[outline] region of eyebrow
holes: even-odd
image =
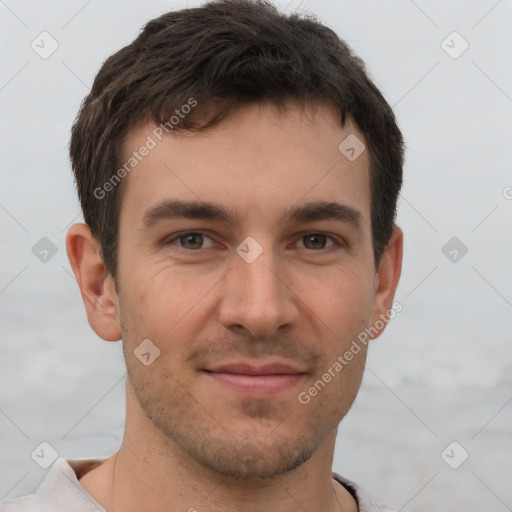
[[[142,222],[145,228],[152,228],[161,221],[180,218],[218,221],[235,225],[239,223],[240,217],[239,212],[230,209],[222,205],[198,201],[180,200],[165,200],[147,209],[143,215]],[[305,223],[323,220],[333,220],[342,222],[361,230],[363,217],[360,211],[347,205],[332,201],[315,201],[287,210],[283,208],[279,222],[284,221],[290,223]]]

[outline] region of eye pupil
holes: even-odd
[[[196,234],[188,234],[181,237],[180,237],[182,241],[185,240],[185,243],[181,243],[188,249],[197,249],[201,247],[202,243],[202,235],[198,233],[194,233]],[[192,240],[192,246],[187,246],[187,243]],[[195,239],[199,239],[199,242],[194,244],[193,241]]]
[[[325,243],[325,235],[319,234],[311,234],[313,235],[308,235],[304,238],[307,240],[313,240],[312,248],[318,248],[319,246],[323,246]],[[320,238],[320,243],[318,243],[318,242]],[[321,244],[323,240],[324,244]],[[307,242],[305,245],[308,246]]]

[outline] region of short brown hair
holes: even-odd
[[[389,240],[396,216],[396,204],[402,181],[404,142],[391,108],[368,76],[363,61],[330,29],[319,22],[314,16],[296,13],[285,15],[270,3],[262,0],[220,0],[207,3],[200,7],[169,12],[147,23],[137,38],[105,61],[95,79],[92,89],[83,102],[72,128],[70,155],[84,218],[99,243],[107,270],[115,279],[122,182],[117,187],[111,180],[123,164],[124,142],[129,131],[146,122],[152,122],[172,128],[169,121],[180,107],[194,101],[198,106],[172,126],[174,130],[203,130],[215,125],[235,109],[252,102],[271,101],[280,108],[287,100],[328,102],[339,112],[340,125],[344,126],[347,116],[351,117],[366,139],[370,161],[371,217],[373,251],[376,267]],[[118,172],[119,179],[127,173]]]

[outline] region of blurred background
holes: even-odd
[[[359,483],[373,498],[418,512],[512,510],[512,143],[512,0],[387,0],[294,0],[274,2],[281,10],[313,13],[345,39],[367,64],[370,75],[392,105],[407,143],[405,182],[399,205],[398,223],[406,233],[403,272],[396,298],[403,306],[382,336],[371,344],[364,381],[353,408],[340,425],[333,470]],[[50,1],[0,0],[0,39],[2,47],[0,74],[0,223],[3,242],[0,246],[0,500],[33,492],[48,470],[37,464],[32,455],[48,442],[59,457],[86,458],[111,455],[120,446],[124,422],[125,370],[120,343],[104,342],[91,330],[65,250],[65,232],[72,223],[82,221],[67,152],[71,124],[104,59],[133,40],[145,22],[167,11],[202,4],[196,1],[128,0]]]

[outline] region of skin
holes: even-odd
[[[97,242],[84,223],[71,226],[66,241],[68,256],[78,282],[91,327],[104,341],[122,340],[127,368],[125,437],[118,452],[79,480],[83,487],[109,512],[180,510],[293,512],[297,510],[354,511],[357,505],[345,488],[332,480],[332,462],[338,424],[351,407],[361,383],[366,355],[366,346],[307,404],[299,403],[298,394],[309,389],[363,331],[390,310],[401,270],[403,232],[396,226],[377,271],[373,258],[370,219],[369,156],[366,150],[352,163],[337,148],[350,133],[367,143],[350,118],[344,128],[339,127],[333,107],[319,103],[303,108],[291,102],[286,112],[280,112],[270,103],[245,106],[213,128],[202,133],[171,134],[161,140],[125,179],[120,220],[117,290],[101,259]],[[273,357],[288,361],[307,372],[297,384],[267,398],[248,396],[205,375],[205,366],[241,359],[262,363]],[[167,199],[198,200],[223,205],[239,213],[238,223],[180,218],[162,220],[149,229],[142,222],[144,211]],[[281,218],[282,211],[316,200],[337,201],[360,212],[360,227],[333,219],[289,223]],[[150,124],[132,130],[124,143],[127,155],[142,146],[155,127]],[[144,339],[150,339],[160,349],[160,356],[146,367],[133,353]],[[235,251],[248,235],[255,239],[264,251],[250,264]],[[199,230],[204,236],[178,238],[176,234]],[[313,240],[306,234],[328,235]]]

